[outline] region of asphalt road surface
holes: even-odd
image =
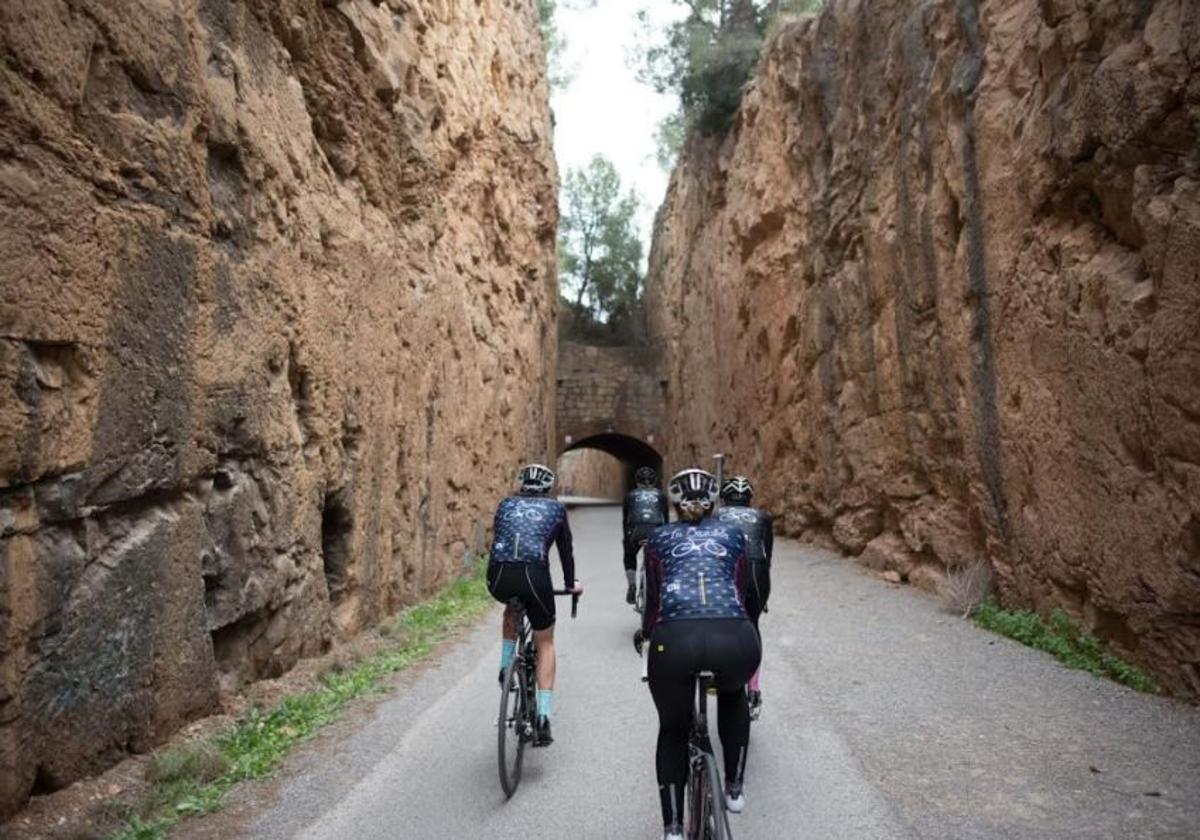
[[[832,554],[781,540],[777,543],[770,611],[764,618],[764,714],[753,730],[748,764],[746,812],[733,818],[734,837],[870,840],[888,838],[1089,838],[1200,838],[1200,709],[1131,691],[1061,666],[1047,656],[976,628],[916,591],[877,580]],[[578,619],[571,622],[567,599],[559,602],[559,666],[552,748],[528,751],[520,790],[507,802],[498,783],[495,752],[499,608],[431,666],[399,679],[386,700],[350,716],[292,755],[279,778],[236,790],[227,812],[185,826],[180,837],[304,838],[308,840],[462,838],[541,840],[661,837],[653,763],[657,718],[630,642],[637,616],[624,602],[616,508],[583,508],[572,511],[580,576],[586,588]]]

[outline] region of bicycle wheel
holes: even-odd
[[[525,746],[529,738],[528,728],[530,721],[524,664],[521,657],[514,657],[506,672],[501,696],[498,723],[498,756],[500,783],[508,799],[515,793],[520,780]]]
[[[705,752],[699,759],[693,762],[688,785],[688,803],[687,810],[690,823],[686,827],[685,836],[692,840],[732,840],[719,774],[714,756]]]
[[[644,614],[646,602],[645,579],[645,573],[643,565],[639,564],[637,575],[637,584],[635,598],[635,611],[639,614]]]

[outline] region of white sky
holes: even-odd
[[[658,123],[674,109],[675,97],[656,94],[651,88],[636,81],[631,57],[640,28],[635,16],[638,9],[647,9],[655,21],[668,20],[678,12],[671,0],[599,0],[593,8],[574,8],[559,0],[556,19],[559,30],[566,40],[561,66],[571,75],[570,84],[552,93],[551,102],[556,118],[554,146],[562,178],[569,169],[584,166],[594,154],[601,153],[614,162],[626,190],[632,186],[642,200],[638,219],[644,250],[648,254],[653,217],[665,193],[669,176],[656,163],[654,135]]]

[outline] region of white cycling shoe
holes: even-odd
[[[663,840],[683,840],[682,826],[675,825],[677,826],[670,826],[664,830]]]
[[[725,788],[725,798],[727,811],[734,814],[741,814],[745,807],[745,796],[742,783],[736,784],[728,784]]]

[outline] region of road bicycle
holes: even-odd
[[[688,744],[688,773],[685,790],[684,817],[684,837],[688,840],[733,840],[720,772],[708,728],[707,709],[708,697],[716,695],[715,676],[710,670],[695,673],[696,691],[691,728]],[[643,657],[642,682],[648,682],[648,655]]]
[[[711,671],[702,671],[696,674],[697,694],[692,728],[689,738],[689,769],[685,797],[685,815],[684,836],[690,840],[732,840],[721,777],[708,729],[707,712],[707,698],[716,694],[714,675]]]
[[[536,694],[536,645],[524,605],[518,598],[508,600],[508,608],[515,610],[518,630],[514,656],[504,673],[501,685],[500,708],[497,722],[498,738],[497,744],[500,782],[507,798],[512,798],[520,782],[525,747],[534,739],[537,709]],[[576,618],[579,595],[567,590],[554,590],[554,596],[572,595],[571,617]]]

